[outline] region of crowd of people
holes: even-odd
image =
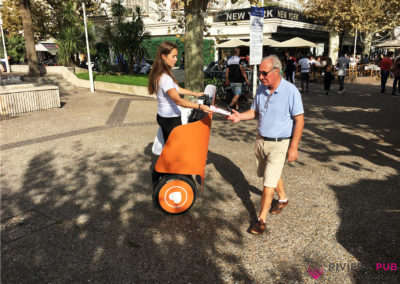
[[[385,92],[387,80],[391,76],[394,80],[393,82],[392,95],[396,96],[400,95],[400,55],[394,58],[393,53],[389,52],[385,55],[382,54],[371,57],[367,55],[352,57],[342,52],[335,64],[330,57],[322,56],[315,57],[311,55],[305,55],[293,56],[286,52],[282,58],[285,79],[295,84],[296,72],[300,74],[300,91],[306,94],[309,90],[309,81],[316,81],[321,78],[324,85],[325,94],[329,96],[332,81],[337,77],[339,85],[338,94],[344,94],[344,84],[346,76],[348,76],[349,71],[362,73],[368,70],[367,66],[374,67],[373,70],[379,70],[379,74],[381,78],[381,93]]]

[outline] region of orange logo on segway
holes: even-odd
[[[189,184],[182,180],[170,180],[161,188],[158,196],[159,198],[159,204],[162,209],[167,212],[174,214],[180,213],[188,210],[191,206],[194,200],[194,196],[192,187]]]

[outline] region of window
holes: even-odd
[[[126,8],[131,9],[135,12],[136,6],[139,6],[144,14],[148,13],[149,9],[149,0],[125,0],[125,4],[124,2]]]

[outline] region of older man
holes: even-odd
[[[263,191],[260,209],[257,222],[250,229],[250,233],[255,234],[262,234],[266,227],[265,223],[267,214],[271,209],[271,214],[279,214],[288,204],[288,200],[283,185],[283,181],[281,175],[287,155],[288,162],[294,162],[298,157],[298,146],[301,138],[304,125],[304,113],[301,96],[297,88],[292,84],[281,77],[282,64],[276,55],[272,55],[263,59],[259,67],[258,75],[262,84],[258,87],[256,96],[251,107],[248,111],[241,113],[235,111],[227,118],[235,123],[241,120],[249,120],[258,117],[258,132],[256,143],[255,152],[258,164],[257,173],[259,177],[263,177]],[[271,207],[275,191],[276,191],[280,200],[274,202],[273,206]]]

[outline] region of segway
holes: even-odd
[[[163,212],[174,215],[182,214],[188,211],[194,204],[196,200],[198,189],[192,176],[201,176],[201,189],[204,185],[205,169],[207,157],[212,117],[212,113],[207,114],[199,110],[185,109],[181,109],[183,125],[173,128],[165,145],[163,145],[161,153],[155,165],[153,172],[153,201]],[[214,107],[215,95],[216,88],[212,85],[208,85],[204,91],[205,95],[198,103],[203,103]],[[157,154],[157,143],[162,144],[162,133],[160,129],[153,145],[153,153]]]

